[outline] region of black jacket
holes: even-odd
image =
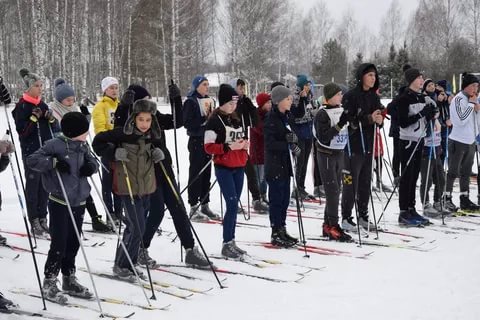
[[[275,180],[288,180],[292,175],[292,168],[289,153],[289,146],[286,139],[286,133],[292,132],[286,127],[294,121],[288,117],[288,115],[279,112],[277,107],[273,106],[270,112],[267,113],[264,124],[264,132],[265,152],[264,156],[265,176],[266,180],[274,181]]]
[[[248,137],[248,127],[253,127],[257,126],[258,122],[258,115],[256,111],[256,108],[250,98],[246,97],[247,96],[243,96],[237,101],[237,106],[235,110],[236,113],[239,117],[247,139]]]
[[[357,86],[349,91],[343,96],[342,103],[343,107],[348,111],[349,129],[349,133],[351,152],[355,154],[362,154],[364,153],[361,136],[360,123],[362,128],[365,148],[365,153],[369,153],[373,150],[374,123],[370,115],[376,110],[381,110],[384,108],[381,103],[379,97],[376,92],[379,86],[378,72],[373,64],[365,63],[359,66],[357,70]],[[376,75],[376,81],[373,88],[366,91],[363,90],[362,78],[365,70],[370,68],[374,68]]]

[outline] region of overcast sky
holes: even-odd
[[[378,32],[381,20],[387,11],[392,0],[326,0],[329,11],[337,21],[341,19],[343,13],[348,7],[352,8],[356,18],[360,25],[364,25],[376,33]],[[408,21],[409,18],[418,5],[419,0],[400,0],[399,2],[402,9],[404,21]],[[318,0],[292,0],[300,5],[304,6],[305,10],[313,6]]]

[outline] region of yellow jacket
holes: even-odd
[[[103,96],[101,100],[95,105],[92,111],[92,118],[94,129],[95,134],[105,131],[112,130],[114,126],[114,115],[116,110],[119,103],[118,99],[113,100],[113,99],[107,96]]]

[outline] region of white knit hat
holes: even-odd
[[[113,77],[105,77],[101,82],[101,86],[102,92],[105,92],[107,88],[111,86],[112,85],[117,84],[118,86],[119,82],[118,79],[117,79]]]

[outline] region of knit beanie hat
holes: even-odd
[[[158,139],[161,137],[161,130],[158,122],[156,116],[157,110],[157,106],[155,102],[149,100],[145,100],[137,100],[132,107],[132,111],[129,116],[124,126],[123,131],[125,134],[129,135],[133,134],[135,126],[135,119],[138,114],[142,112],[151,113],[152,115],[152,122],[150,130],[153,138]]]
[[[105,92],[109,86],[116,84],[117,86],[119,83],[118,79],[108,76],[110,77],[105,77],[101,82],[101,86],[102,92]]]
[[[19,72],[21,76],[25,86],[25,90],[31,89],[30,88],[33,86],[36,81],[41,80],[40,76],[34,73],[31,73],[28,69],[24,68],[22,68]]]
[[[297,79],[296,86],[301,89],[303,89],[303,88],[306,84],[311,83],[308,79],[306,75],[302,74],[298,75],[297,74]]]
[[[271,100],[271,98],[270,94],[263,92],[261,93],[259,93],[256,97],[256,101],[259,108],[263,107],[264,104]]]
[[[270,90],[271,91],[277,86],[282,85],[280,86],[285,86],[285,84],[281,82],[277,81],[275,83],[274,81],[271,85]]]
[[[464,72],[462,75],[462,82],[461,89],[463,90],[468,86],[471,84],[475,83],[479,83],[479,79],[475,76],[472,74],[471,74]]]
[[[329,83],[324,86],[323,93],[324,97],[327,101],[336,95],[337,93],[342,91],[341,87],[338,85],[334,83]]]
[[[134,101],[140,100],[145,98],[146,97],[151,97],[151,95],[147,89],[140,85],[136,84],[132,84],[126,89],[129,90],[130,90],[134,92]]]
[[[79,136],[85,133],[89,130],[89,122],[86,117],[80,112],[67,112],[63,117],[60,124],[63,135],[69,138],[74,138]]]
[[[75,96],[75,93],[72,87],[66,83],[64,79],[60,78],[57,78],[54,83],[55,88],[54,89],[54,94],[55,98],[58,102],[62,102],[65,98]]]
[[[272,103],[276,105],[284,99],[291,95],[292,94],[290,89],[284,86],[279,85],[274,88],[271,93],[271,97]]]
[[[227,84],[221,84],[219,90],[218,95],[219,105],[221,106],[233,100],[238,100],[238,95],[236,91],[231,85]]]
[[[192,91],[195,91],[198,87],[203,81],[208,81],[208,80],[205,76],[201,75],[196,75],[192,81]]]
[[[420,76],[422,75],[418,69],[414,68],[408,68],[404,73],[405,79],[406,81],[408,86],[416,79]]]
[[[426,92],[426,90],[427,86],[431,83],[433,83],[433,80],[429,78],[425,80],[424,83],[422,91],[425,92]]]

